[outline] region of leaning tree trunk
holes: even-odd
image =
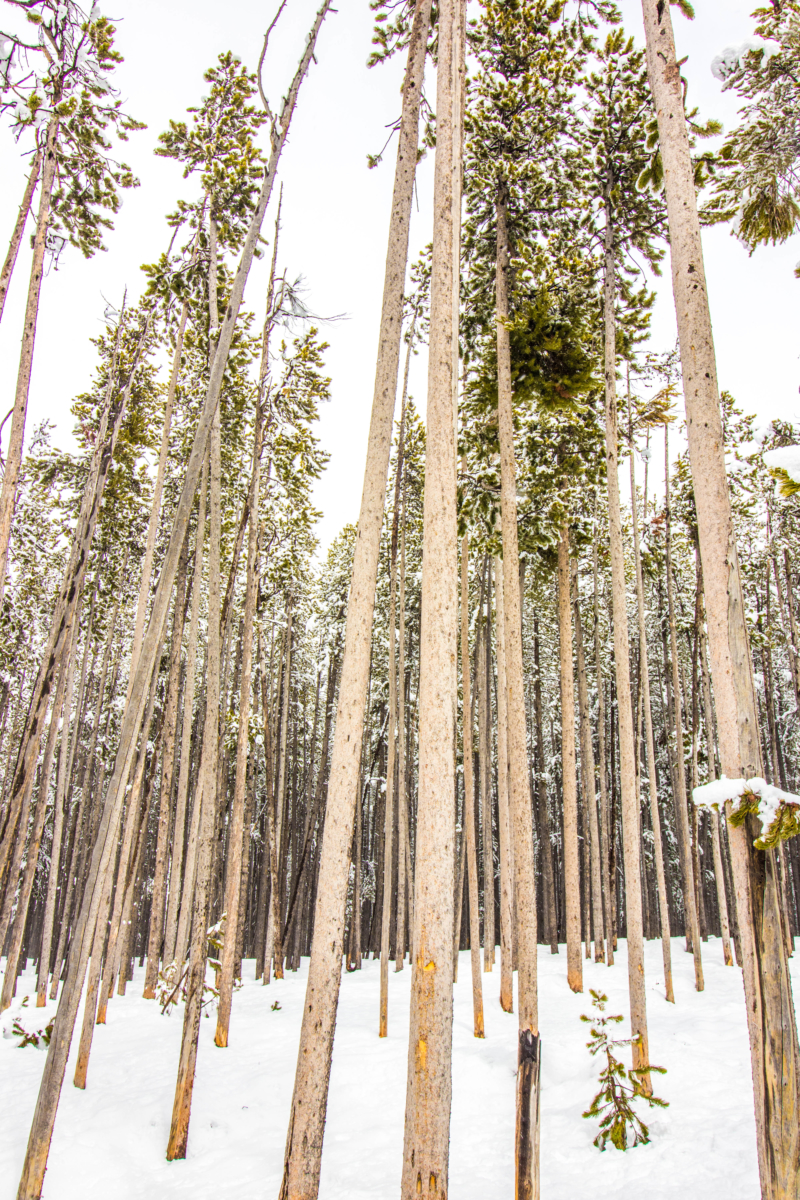
[[[0,495],[0,606],[3,601],[7,570],[9,544],[22,456],[25,424],[29,394],[47,235],[50,218],[52,193],[55,179],[57,162],[56,148],[60,119],[54,112],[48,125],[44,151],[37,227],[33,245],[33,252],[11,428]]]
[[[41,169],[42,155],[42,148],[38,143],[24,191],[23,197],[15,223],[6,258],[0,273],[0,322],[2,317],[10,283],[31,205]]]
[[[649,1061],[643,945],[639,802],[636,787],[633,718],[631,704],[630,669],[624,552],[622,534],[618,470],[618,438],[616,384],[616,326],[615,311],[616,289],[612,218],[607,205],[605,243],[604,286],[605,432],[612,586],[613,640],[618,702],[617,708],[620,755],[620,777],[627,928],[627,943],[633,1062],[634,1069],[646,1071]],[[638,1076],[644,1089],[648,1094],[651,1089],[649,1073]]]
[[[355,807],[357,797],[375,593],[397,383],[409,230],[417,158],[419,108],[430,18],[430,0],[417,0],[409,47],[387,257],[379,348],[364,483],[348,605],[344,652],[324,830],[322,840],[312,948],[298,1060],[287,1141],[281,1196],[286,1200],[315,1200],[318,1190],[332,1048],[341,971],[343,936]]]
[[[563,835],[567,953],[567,982],[573,992],[583,992],[581,948],[580,877],[574,707],[574,671],[572,641],[571,592],[568,525],[562,527],[558,548],[558,613],[559,625],[562,775]]]
[[[453,197],[455,144],[460,140],[460,106],[457,101],[456,80],[461,54],[461,0],[442,0],[439,6],[434,201],[426,451],[426,482],[424,495],[419,704],[419,769],[412,981],[401,1197],[408,1200],[421,1196],[447,1195],[452,1085],[453,957],[453,888],[455,861],[454,759],[457,639],[457,542],[455,428],[453,405],[454,340],[459,336],[454,310]]]
[[[682,363],[690,455],[705,591],[711,671],[714,685],[721,770],[730,778],[758,776],[761,764],[757,714],[742,592],[726,474],[715,357],[690,148],[685,118],[680,70],[676,58],[670,8],[659,0],[643,0],[649,76],[656,106],[668,210],[673,283]],[[729,828],[750,1041],[760,1179],[764,1200],[783,1200],[800,1196],[800,1056],[787,958],[780,927],[775,851],[757,851],[753,845],[759,822],[751,816],[744,826]]]
[[[275,125],[270,156],[258,200],[247,233],[225,316],[173,523],[173,528],[154,596],[131,695],[122,720],[118,749],[73,940],[69,965],[45,1065],[18,1192],[18,1200],[39,1200],[90,946],[105,877],[116,846],[116,830],[154,664],[160,652],[171,594],[197,487],[211,425],[216,411],[234,330],[281,154],[287,138],[300,87],[314,55],[317,36],[333,0],[325,0],[317,13],[300,62]]]
[[[509,741],[509,788],[514,847],[516,921],[515,940],[518,972],[518,1024],[519,1028],[516,1112],[515,1162],[516,1196],[521,1200],[536,1200],[539,1194],[539,1098],[540,1042],[538,1031],[536,886],[534,873],[532,811],[527,754],[517,516],[517,502],[510,344],[508,325],[510,256],[505,197],[501,192],[496,201],[497,231],[496,286],[498,382],[498,427],[501,463],[501,511],[502,525],[507,702]]]
[[[206,712],[201,769],[202,783],[202,809],[200,818],[190,960],[188,968],[181,1048],[167,1154],[168,1162],[186,1157],[199,1032],[206,970],[208,913],[214,829],[216,813],[220,698],[220,556],[221,534],[221,472],[220,417],[218,407],[212,424],[210,455],[209,509],[208,660],[206,686]]]

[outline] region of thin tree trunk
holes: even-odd
[[[668,607],[675,749],[675,803],[683,879],[684,907],[688,935],[690,939],[694,958],[695,984],[697,992],[704,990],[700,931],[697,913],[694,870],[692,860],[692,846],[689,822],[684,756],[682,706],[674,600],[674,586],[671,551],[671,519],[668,440],[668,427],[665,423],[665,510],[666,582]]]
[[[455,811],[453,802],[458,592],[453,340],[459,337],[453,302],[454,276],[454,152],[460,141],[460,107],[458,79],[463,50],[460,0],[443,0],[439,5],[433,236],[422,567],[419,708],[419,780],[416,849],[416,879],[414,943],[401,1197],[405,1200],[448,1194],[453,1004],[453,892],[455,861]]]
[[[188,970],[181,1048],[167,1154],[168,1162],[186,1157],[206,966],[210,878],[216,809],[219,744],[220,682],[221,653],[220,632],[221,469],[220,413],[217,407],[211,429],[209,488],[208,659],[206,685],[206,713],[203,739],[202,780],[202,806],[199,832],[191,952]]]
[[[398,710],[397,717],[398,739],[397,743],[398,775],[397,801],[398,805],[398,870],[397,893],[397,923],[395,965],[396,972],[403,969],[407,942],[406,907],[408,884],[405,849],[408,837],[408,813],[406,788],[405,687],[405,610],[406,556],[406,487],[404,479],[402,491],[401,513],[398,642]]]
[[[62,849],[66,779],[66,768],[70,739],[70,723],[73,699],[73,692],[78,640],[78,613],[76,613],[73,629],[72,644],[69,653],[66,688],[63,711],[62,735],[59,752],[54,810],[53,836],[50,869],[43,921],[43,932],[39,963],[37,991],[37,1007],[45,1007],[52,942],[56,917],[56,904]],[[109,645],[113,636],[113,627],[109,635]]]
[[[473,733],[473,709],[471,691],[471,660],[469,650],[469,543],[466,533],[461,542],[461,626],[460,630],[462,685],[462,750],[464,781],[464,808],[462,824],[466,847],[469,920],[474,1036],[481,1038],[485,1036],[480,956],[479,900],[477,862]]]
[[[572,640],[571,596],[568,525],[562,527],[558,548],[558,615],[559,619],[562,783],[563,821],[563,852],[566,904],[567,982],[573,992],[583,992],[581,949],[580,870],[578,832],[577,768],[576,763],[574,703],[574,670]]]
[[[603,909],[608,967],[614,964],[615,943],[613,911],[614,899],[614,881],[612,869],[611,832],[606,770],[605,703],[600,646],[599,613],[598,555],[597,540],[599,530],[596,499],[595,504],[595,538],[593,544],[593,633],[598,711],[597,721],[600,799],[600,821],[601,879],[603,890]]]
[[[500,193],[496,205],[497,229],[496,302],[498,378],[498,427],[501,463],[501,498],[505,620],[507,708],[509,735],[509,786],[514,845],[516,923],[515,942],[518,971],[518,1018],[519,1026],[515,1154],[515,1183],[517,1200],[537,1200],[539,1193],[539,1097],[540,1041],[538,1031],[536,890],[533,855],[532,810],[528,770],[517,519],[516,467],[514,441],[510,340],[508,327],[510,254],[505,197]]]
[[[663,854],[653,727],[644,602],[644,590],[641,557],[632,433],[630,392],[628,388],[628,418],[631,441],[630,472],[632,517],[636,584],[640,669],[647,755],[648,789],[656,871],[658,904],[666,996],[668,1002],[674,1002],[674,994],[671,961],[671,935]]]
[[[761,759],[754,688],[741,585],[725,467],[718,385],[691,156],[669,6],[656,0],[643,0],[649,76],[657,113],[660,147],[664,164],[673,279],[687,416],[688,439],[704,579],[711,669],[714,686],[721,770],[730,779],[760,776]],[[764,1200],[782,1200],[800,1195],[800,1057],[787,959],[779,927],[775,852],[754,849],[759,822],[751,816],[742,827],[729,827],[750,1041],[760,1180]]]
[[[581,756],[588,837],[590,845],[591,897],[595,944],[595,962],[605,962],[604,937],[604,925],[601,876],[601,856],[595,787],[595,766],[585,658],[577,572],[575,572],[574,616],[581,741]],[[588,891],[589,882],[587,878],[586,885]]]
[[[534,718],[536,741],[537,806],[539,826],[542,878],[544,929],[545,940],[550,944],[551,954],[558,954],[558,925],[553,858],[547,798],[547,787],[545,777],[545,759],[543,725],[541,679],[539,648],[538,619],[534,616]]]
[[[616,380],[616,323],[615,312],[616,290],[612,219],[607,206],[606,221],[604,278],[604,333],[606,450],[612,585],[613,641],[618,704],[617,708],[620,751],[620,781],[623,839],[629,990],[630,995],[633,1067],[646,1072],[649,1061],[643,946],[640,850],[640,816],[636,790],[633,722],[631,704],[630,671],[624,555],[619,497]],[[650,1075],[645,1073],[637,1077],[648,1095],[651,1090]]]
[[[172,806],[173,782],[177,729],[177,715],[180,686],[181,651],[186,610],[185,605],[189,543],[188,530],[178,571],[174,608],[170,661],[165,702],[161,788],[156,850],[156,859],[152,885],[150,925],[143,996],[146,1000],[155,998],[160,956],[164,930],[164,913]]]
[[[0,274],[0,321],[1,321],[12,275],[21,243],[28,214],[30,210],[35,190],[39,177],[42,159],[42,148],[38,143],[36,149],[11,238],[8,252]]]
[[[0,606],[3,601],[6,582],[9,544],[22,456],[25,425],[30,386],[48,227],[50,222],[51,202],[57,163],[56,149],[60,120],[56,110],[51,117],[47,129],[43,158],[37,227],[33,245],[33,252],[11,428],[0,495]]]
[[[513,944],[513,864],[509,804],[507,691],[506,672],[504,584],[502,562],[498,557],[495,561],[495,583],[497,662],[498,823],[500,862],[501,986],[500,991],[500,1004],[504,1011],[513,1013],[513,967],[514,963]]]
[[[315,1200],[318,1189],[332,1047],[341,971],[343,936],[353,827],[358,785],[374,604],[402,330],[402,306],[408,251],[408,238],[417,158],[419,108],[430,20],[430,0],[417,0],[410,38],[388,248],[378,358],[365,475],[348,606],[344,655],[322,844],[309,973],[281,1191],[282,1200]]]

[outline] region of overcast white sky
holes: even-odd
[[[401,62],[367,71],[372,22],[367,0],[340,0],[340,11],[327,17],[318,44],[318,61],[305,82],[282,165],[284,213],[280,260],[291,276],[305,275],[311,308],[322,314],[347,313],[347,319],[326,327],[328,368],[333,380],[333,400],[323,413],[320,434],[333,459],[316,495],[325,516],[319,531],[325,545],[346,521],[357,519],[371,399],[394,155],[391,151],[380,169],[368,172],[365,155],[382,147],[387,125],[398,115]],[[149,126],[132,138],[124,152],[143,185],[126,195],[106,252],[87,262],[69,247],[44,283],[27,429],[46,416],[56,424],[58,443],[67,444],[71,436],[70,402],[87,384],[95,357],[89,339],[99,331],[106,298],[118,304],[125,286],[135,298],[142,287],[141,263],[154,260],[169,241],[164,216],[188,190],[176,165],[152,154],[158,133],[203,95],[203,71],[229,48],[254,68],[273,5],[239,0],[224,5],[206,0],[107,0],[102,9],[118,22],[118,47],[127,59],[117,77],[129,111]],[[724,227],[705,232],[705,250],[721,384],[761,418],[798,419],[797,309],[800,287],[792,272],[800,253],[797,241],[749,257]],[[709,61],[724,47],[751,36],[750,2],[698,0],[696,22],[689,23],[673,8],[679,52],[689,84],[689,101],[730,128],[735,119],[735,104],[710,74]],[[12,406],[29,257],[27,247],[20,257],[0,331],[0,416]],[[269,91],[276,101],[293,72],[318,0],[291,0],[268,62]],[[0,245],[10,233],[24,184],[26,166],[6,128],[0,131]],[[412,257],[431,237],[432,156],[421,164],[412,233]],[[675,340],[674,312],[666,269],[653,322],[652,347],[667,349]],[[244,303],[259,312],[264,298],[266,263],[260,263],[252,275]],[[640,0],[621,0],[627,28],[642,43]],[[412,375],[412,390],[424,410],[425,370],[420,357]],[[0,4],[0,26],[5,23],[9,8]],[[268,214],[264,229],[270,238],[272,216]]]

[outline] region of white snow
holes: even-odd
[[[777,448],[764,453],[764,463],[771,468],[784,470],[794,482],[800,483],[800,446],[790,446]]]
[[[181,1013],[161,1017],[157,1004],[141,1000],[143,972],[139,967],[126,997],[111,1000],[107,1026],[96,1027],[86,1092],[73,1088],[74,1052],[68,1067],[43,1194],[44,1200],[251,1200],[277,1198],[307,973],[307,959],[300,972],[266,988],[254,982],[252,960],[245,963],[245,986],[235,994],[229,1049],[213,1046],[214,1021],[203,1019],[187,1161],[168,1164],[165,1159],[181,1031]],[[707,1200],[756,1200],[758,1184],[748,1041],[740,970],[724,967],[720,942],[712,938],[703,947],[706,990],[694,992],[692,960],[677,937],[672,944],[676,1004],[665,1003],[660,942],[645,943],[649,1035],[652,1060],[669,1071],[653,1081],[670,1108],[642,1112],[653,1141],[626,1153],[595,1150],[596,1123],[581,1118],[595,1092],[599,1066],[585,1048],[589,1030],[578,1017],[591,1011],[590,986],[608,993],[609,1012],[627,1015],[619,1036],[626,1036],[628,1007],[626,945],[621,941],[614,968],[584,962],[584,994],[575,996],[567,987],[565,947],[557,957],[539,949],[539,1012],[543,1048],[541,1155],[542,1195],[549,1200],[667,1200],[698,1195]],[[399,1195],[406,1074],[410,971],[390,972],[389,1038],[377,1038],[379,963],[371,961],[342,980],[320,1194],[321,1200],[393,1200]],[[513,1194],[513,1141],[517,1018],[499,1009],[499,968],[483,979],[486,1010],[486,1040],[473,1039],[469,954],[461,953],[455,999],[450,1184],[451,1200],[503,1200]],[[45,1053],[0,1037],[0,1200],[14,1200]],[[32,969],[22,979],[19,993],[36,988]]]
[[[733,808],[735,812],[739,806],[739,799],[745,793],[759,796],[758,813],[762,826],[762,832],[766,835],[777,816],[782,806],[800,807],[800,796],[785,791],[768,783],[760,777],[749,779],[729,779],[723,775],[721,779],[694,788],[692,795],[696,806],[721,808],[727,800],[735,801]]]
[[[752,51],[764,50],[761,65],[765,65],[770,58],[781,52],[780,44],[771,40],[749,39],[736,46],[729,46],[713,58],[711,64],[711,74],[722,83],[728,75],[739,66],[744,66],[747,54]]]

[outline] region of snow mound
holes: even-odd
[[[800,808],[800,796],[787,792],[768,783],[760,777],[749,779],[729,779],[723,775],[721,779],[693,788],[692,798],[696,806],[720,809],[728,800],[732,801],[733,814],[742,811],[754,811],[761,821],[762,831],[758,841],[766,844],[781,838],[781,826],[786,815],[795,816]],[[748,805],[742,803],[745,797],[752,802]]]
[[[765,452],[764,461],[769,468],[784,470],[794,482],[800,483],[800,446],[789,446],[775,449]]]
[[[737,46],[728,46],[712,60],[710,69],[713,76],[722,83],[738,67],[744,67],[747,55],[751,52],[764,51],[761,65],[780,52],[781,48],[779,44],[772,41],[757,39],[748,39]]]

